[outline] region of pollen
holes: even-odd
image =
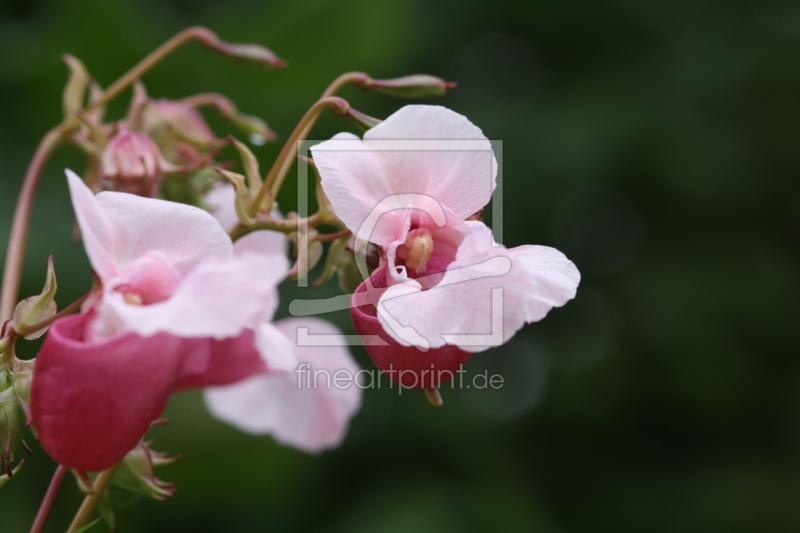
[[[407,268],[412,269],[418,274],[424,272],[431,257],[433,250],[433,241],[431,235],[427,233],[420,233],[416,235],[409,235],[405,243],[398,248],[397,252],[399,257],[404,260]]]
[[[128,292],[123,295],[125,302],[132,305],[141,306],[143,305],[143,301],[142,297],[138,294],[130,292]]]

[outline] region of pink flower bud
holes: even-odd
[[[142,112],[142,123],[145,131],[162,145],[171,145],[178,141],[183,141],[191,144],[200,149],[206,149],[218,146],[222,143],[213,133],[200,113],[192,106],[184,102],[164,99],[160,99],[149,102]]]
[[[120,129],[107,145],[102,155],[102,172],[108,188],[114,190],[152,197],[157,196],[162,175],[165,165],[157,145],[151,138],[142,133],[130,131],[121,126]]]
[[[363,84],[363,88],[391,96],[403,98],[424,98],[442,96],[455,87],[457,83],[451,82],[447,82],[439,78],[433,76],[421,74],[386,80],[369,80],[367,83]]]

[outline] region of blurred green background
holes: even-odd
[[[225,40],[266,44],[291,63],[287,70],[267,73],[238,67],[196,45],[186,47],[143,78],[152,96],[176,98],[208,90],[227,93],[243,111],[263,117],[285,139],[301,115],[337,74],[356,69],[381,78],[423,72],[459,82],[458,89],[436,101],[468,116],[491,139],[503,140],[505,244],[539,243],[557,247],[575,261],[584,276],[576,300],[518,334],[508,346],[472,358],[468,370],[503,374],[506,385],[499,391],[443,390],[445,408],[431,409],[422,393],[370,390],[343,446],[315,457],[276,445],[269,437],[250,437],[210,418],[196,392],[174,397],[166,414],[172,425],[154,430],[156,447],[184,457],[159,475],[177,484],[178,494],[168,503],[144,501],[119,513],[120,532],[268,531],[273,532],[797,532],[800,528],[800,329],[797,324],[800,289],[800,5],[797,1],[645,0],[498,0],[483,3],[467,0],[229,1],[2,0],[0,10],[0,235],[6,238],[22,175],[39,138],[61,119],[60,94],[67,73],[59,54],[75,54],[104,86],[177,31],[195,23],[211,27]],[[55,257],[62,306],[83,293],[91,281],[84,251],[70,243],[73,221],[62,168],[83,169],[79,153],[65,148],[48,165],[36,204],[21,295],[40,292],[49,253]],[[38,447],[18,477],[0,491],[0,532],[27,531],[55,466]],[[361,111],[383,118],[405,103],[349,88],[341,94]],[[46,531],[64,531],[81,498],[70,479],[59,495]],[[351,125],[326,115],[311,136],[322,140]],[[291,298],[311,295],[286,283],[282,312]],[[256,148],[263,165],[278,152],[278,145]],[[123,115],[128,94],[110,109],[113,117]],[[294,191],[288,186],[281,205],[291,206]],[[231,129],[209,116],[219,135]],[[333,318],[350,332],[346,313]],[[335,293],[335,282],[314,294]],[[371,367],[363,352],[355,352],[362,365]]]

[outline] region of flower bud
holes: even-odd
[[[166,453],[153,451],[146,442],[142,442],[127,454],[119,466],[112,481],[112,486],[122,490],[134,496],[144,496],[162,501],[174,495],[175,489],[172,483],[165,482],[157,478],[154,473],[154,467],[175,462],[179,457],[167,457]]]
[[[219,114],[219,115],[232,123],[247,135],[250,142],[256,145],[262,145],[269,141],[273,141],[278,137],[261,118],[241,113],[233,102],[224,95],[216,93],[202,93],[185,98],[181,102],[192,107],[209,106],[213,106]]]
[[[294,232],[288,235],[289,240],[293,242],[295,246],[296,262],[286,276],[291,279],[303,279],[308,277],[309,271],[315,267],[321,258],[324,250],[321,242],[315,240],[317,233],[314,229],[309,229],[311,230]]]
[[[158,147],[152,139],[145,134],[137,132],[132,132],[122,126],[106,147],[102,155],[102,172],[108,188],[118,191],[153,197],[157,196],[163,171],[167,165],[162,158]]]
[[[347,294],[353,293],[365,280],[364,276],[369,275],[378,267],[380,260],[378,248],[374,245],[363,240],[357,239],[353,236],[349,238],[346,252],[341,259],[337,270],[339,287]],[[358,265],[359,261],[362,261],[367,271],[362,273]],[[357,260],[356,255],[361,256]]]
[[[255,224],[256,220],[250,215],[249,211],[254,201],[254,197],[247,185],[245,181],[245,176],[220,168],[215,169],[227,180],[233,185],[235,192],[235,210],[240,223],[246,226],[251,226]]]
[[[12,381],[12,388],[19,404],[26,418],[26,425],[29,425],[31,418],[30,404],[32,380],[35,368],[35,360],[17,360],[17,368],[14,373]]]
[[[232,44],[217,40],[215,43],[208,42],[204,42],[208,47],[223,55],[231,58],[244,60],[272,68],[282,68],[286,66],[286,61],[280,58],[272,51],[260,45],[252,44]]]
[[[344,115],[359,128],[363,131],[367,131],[381,123],[382,120],[372,117],[350,107]]]
[[[66,53],[61,59],[66,63],[70,70],[70,77],[64,89],[62,97],[62,103],[65,119],[67,119],[83,108],[86,95],[87,88],[91,80],[90,76],[81,61]]]
[[[21,442],[26,423],[24,413],[13,389],[12,382],[13,378],[10,372],[5,371],[4,375],[0,375],[0,395],[0,451],[2,451],[2,458],[0,458],[0,464],[5,464],[5,473],[12,478],[13,452]]]
[[[418,74],[387,80],[368,80],[358,86],[366,89],[391,96],[405,98],[423,98],[441,96],[445,94],[457,85],[453,82],[447,82],[439,78],[430,75]]]
[[[200,149],[209,149],[221,145],[222,141],[215,136],[200,113],[192,106],[184,102],[164,99],[150,101],[143,109],[141,117],[143,129],[162,146],[170,147],[181,141],[189,143]]]
[[[51,317],[57,313],[57,306],[54,300],[57,288],[52,255],[48,258],[48,268],[45,286],[41,294],[37,296],[28,297],[20,302],[16,307],[13,314],[13,324],[14,330],[18,333],[22,333],[25,329]],[[41,336],[46,332],[47,328],[43,328],[24,336],[25,339],[32,340]]]

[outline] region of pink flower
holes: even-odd
[[[109,467],[134,447],[163,408],[170,393],[179,388],[227,384],[269,369],[293,370],[298,365],[292,344],[270,321],[277,305],[277,284],[284,278],[288,265],[285,257],[247,252],[236,255],[228,235],[211,215],[195,207],[121,193],[104,192],[94,196],[78,177],[68,171],[70,191],[89,260],[103,287],[84,312],[55,322],[37,358],[31,401],[32,418],[42,444],[54,459],[75,469],[99,470]]]
[[[351,313],[356,330],[362,337],[378,336],[384,343],[365,343],[373,361],[393,379],[410,387],[435,387],[448,380],[474,353],[507,342],[524,324],[541,320],[551,308],[561,306],[574,297],[581,276],[574,265],[558,250],[541,246],[525,246],[509,249],[495,243],[490,229],[481,222],[467,220],[488,204],[495,186],[497,167],[490,143],[478,128],[462,116],[441,106],[406,106],[363,135],[363,141],[346,132],[312,148],[324,189],[337,215],[355,235],[381,247],[382,264],[355,293]]]
[[[204,392],[206,404],[213,416],[245,432],[256,434],[271,434],[278,442],[312,453],[338,445],[345,437],[349,421],[360,408],[362,391],[353,380],[360,369],[345,347],[340,331],[330,323],[312,318],[278,320],[275,325],[292,344],[298,362],[292,372],[281,369],[266,368],[241,381],[228,381],[229,385],[209,388]],[[251,252],[287,255],[288,239],[281,233],[270,231],[256,231],[236,241],[234,248],[236,254]],[[213,214],[225,230],[232,228],[238,221],[234,207],[235,192],[231,185],[222,185],[211,190],[205,199]],[[308,335],[326,335],[330,339],[342,339],[327,347],[300,343],[300,334],[304,329]],[[242,341],[239,349],[230,352],[244,353],[247,349],[247,341]],[[333,382],[337,373],[348,382]]]

